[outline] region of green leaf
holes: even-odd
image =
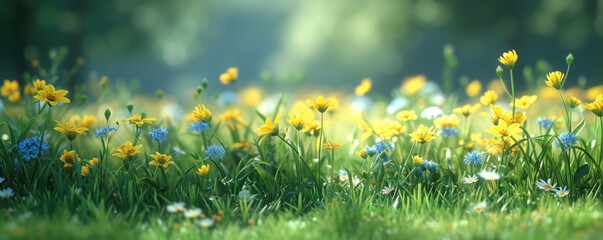
[[[574,175],[574,183],[577,183],[582,178],[589,173],[589,165],[587,164],[583,164],[585,165],[580,166],[576,171]]]

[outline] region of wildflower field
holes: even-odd
[[[424,75],[402,76],[389,96],[371,92],[373,80],[361,77],[349,86],[334,88],[312,86],[273,93],[263,81],[247,86],[237,85],[240,68],[226,66],[221,76],[207,76],[182,93],[187,101],[178,101],[160,90],[155,93],[135,92],[125,83],[103,75],[86,81],[71,82],[85,60],[77,59],[72,67],[65,64],[66,50],[51,55],[49,67],[34,61],[30,72],[20,76],[6,76],[1,88],[0,140],[0,239],[335,239],[468,239],[544,239],[597,238],[603,233],[603,207],[600,202],[603,180],[603,87],[602,83],[566,87],[575,56],[549,60],[554,68],[536,67],[521,61],[521,53],[512,50],[492,57],[492,64],[501,64],[492,72],[493,82],[467,81],[448,89],[439,83],[453,80],[429,81]],[[216,91],[211,88],[223,84],[230,90]],[[454,60],[454,53],[447,51],[446,58]],[[454,61],[447,61],[448,67],[454,68]]]

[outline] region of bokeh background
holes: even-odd
[[[70,49],[68,62],[83,56],[85,63],[77,78],[81,81],[93,75],[106,75],[113,79],[142,82],[139,91],[154,91],[162,88],[168,95],[193,88],[205,77],[216,91],[224,89],[217,77],[229,67],[236,66],[240,69],[238,86],[269,79],[271,88],[279,89],[316,84],[334,87],[357,85],[364,76],[373,79],[373,91],[385,93],[398,86],[405,76],[423,74],[431,81],[441,82],[444,66],[443,52],[446,46],[452,47],[458,60],[458,68],[453,74],[453,86],[463,79],[489,81],[495,78],[496,59],[504,51],[516,49],[519,54],[518,67],[535,66],[540,59],[546,59],[551,69],[565,70],[565,56],[571,52],[576,58],[567,86],[582,84],[592,85],[601,84],[603,77],[603,0],[511,0],[505,1],[461,0],[409,0],[333,1],[315,0],[293,1],[271,0],[221,1],[187,0],[9,0],[0,2],[0,77],[16,79],[31,68],[31,61],[38,58],[42,64],[48,64],[48,50],[63,45]]]

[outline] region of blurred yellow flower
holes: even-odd
[[[321,129],[321,125],[319,120],[313,120],[311,121],[307,121],[304,125],[303,131],[309,133],[310,135],[314,135],[315,133],[319,133]]]
[[[516,107],[518,107],[522,109],[527,110],[537,99],[538,98],[537,95],[534,95],[530,96],[523,96],[515,101]],[[513,107],[513,102],[512,103],[511,101],[510,106]]]
[[[234,67],[230,67],[232,68],[228,68],[225,73],[222,73],[219,78],[222,84],[230,84],[234,82],[238,79],[238,68]]]
[[[409,110],[411,111],[401,111],[396,115],[397,119],[403,122],[408,121],[416,120],[417,118],[416,112],[413,110]]]
[[[328,151],[339,150],[341,149],[341,144],[334,142],[333,142],[330,140],[329,139],[327,143],[323,145],[323,148]]]
[[[8,96],[14,93],[14,92],[18,92],[19,86],[17,80],[13,80],[11,81],[7,79],[3,81],[5,82],[4,83],[0,88],[0,92],[2,96]]]
[[[497,155],[495,154],[501,153],[505,142],[500,139],[496,139],[492,138],[490,139],[484,139],[477,141],[479,145],[483,146],[485,151],[492,155]]]
[[[509,124],[518,123],[518,124],[522,124],[527,118],[527,117],[524,112],[520,111],[516,111],[514,116],[512,116],[512,112],[510,111],[505,111],[503,117],[505,121]]]
[[[475,97],[479,95],[481,93],[482,89],[482,85],[481,81],[477,80],[473,80],[470,84],[467,85],[466,89],[466,93],[468,97]]]
[[[257,136],[261,138],[258,144],[261,145],[262,142],[266,137],[275,136],[279,134],[279,119],[281,114],[279,113],[276,117],[274,123],[271,122],[270,118],[266,118],[265,122],[266,123],[254,131],[258,132]]]
[[[65,125],[64,125],[59,122],[55,120],[58,126],[53,129],[55,130],[64,133],[69,140],[72,140],[79,135],[88,135],[84,132],[89,130],[90,129],[83,127],[77,127],[73,124],[70,122],[66,122]]]
[[[158,153],[160,152],[155,152],[155,154],[150,154],[150,155],[154,160],[148,163],[151,165],[167,168],[169,164],[176,164],[172,161],[171,160],[171,156],[170,156],[163,154]]]
[[[237,142],[233,143],[233,147],[236,149],[240,149],[247,150],[251,147],[251,143],[247,141],[246,142],[246,138],[240,138],[239,142]]]
[[[420,164],[425,160],[417,155],[413,155],[415,156],[412,156],[413,163],[416,164]]]
[[[248,87],[240,92],[239,95],[239,100],[240,98],[242,104],[248,107],[256,107],[260,102],[262,97],[262,93],[261,88],[257,87]]]
[[[79,163],[82,160],[76,155],[74,150],[69,151],[65,150],[61,156],[60,159],[64,164],[63,168],[64,167],[70,167],[74,165],[75,163],[75,159],[77,158]]]
[[[92,167],[96,165],[99,161],[98,158],[94,158],[90,160],[89,161],[89,165]]]
[[[422,90],[425,85],[427,81],[427,80],[426,76],[421,74],[421,75],[412,76],[408,77],[403,80],[402,89],[405,92],[409,94],[415,94]]]
[[[89,166],[81,166],[81,174],[82,176],[86,176],[90,174],[90,170]]]
[[[288,122],[290,123],[299,131],[303,129],[305,121],[304,117],[299,113],[295,114],[297,115],[289,114],[289,118]]]
[[[592,103],[588,103],[582,104],[582,107],[589,110],[599,117],[603,117],[603,94],[599,94],[596,98]]]
[[[603,85],[600,85],[592,87],[587,90],[586,89],[585,98],[588,100],[595,100],[598,95],[603,93]]]
[[[366,151],[366,150],[363,149],[355,153],[358,156],[364,159],[366,159],[368,155]]]
[[[486,91],[483,96],[480,97],[480,101],[482,104],[487,106],[496,102],[498,98],[498,96],[496,92],[492,90],[488,90],[490,91]]]
[[[515,64],[518,59],[518,55],[517,55],[515,50],[511,50],[511,51],[506,52],[500,57],[498,58],[499,62],[506,66],[509,69],[513,69],[513,68]]]
[[[23,91],[25,95],[29,95],[32,96],[36,95],[38,90],[33,86],[28,84],[28,85],[25,86]]]
[[[47,83],[43,80],[37,79],[34,81],[33,80],[33,85],[36,89],[37,90],[43,90],[45,88],[46,84]]]
[[[570,96],[568,96],[567,99],[568,103],[570,106],[570,108],[574,108],[582,104],[582,101],[577,98]]]
[[[133,114],[132,117],[125,119],[120,120],[123,122],[127,121],[130,124],[134,124],[138,127],[142,127],[141,126],[146,123],[151,125],[152,121],[156,121],[158,119],[154,118],[142,118],[141,114]]]
[[[206,176],[208,173],[210,169],[210,165],[208,164],[204,164],[206,165],[201,165],[201,167],[197,169],[196,173],[201,176]]]
[[[123,144],[118,148],[114,148],[110,151],[112,152],[114,156],[119,156],[122,160],[126,160],[140,152],[140,147],[141,149],[142,145],[133,146],[133,144],[129,141],[127,141],[127,142]]]
[[[298,100],[293,103],[293,105],[289,113],[294,115],[298,114],[298,113],[302,115],[306,121],[310,121],[315,119],[315,113],[311,107],[310,108],[306,102],[302,100]]]
[[[498,125],[493,126],[490,128],[485,130],[489,133],[495,136],[500,138],[504,141],[508,141],[511,137],[512,138],[518,139],[518,135],[522,133],[522,131],[520,128],[520,124],[517,123],[509,124],[508,125],[506,121],[499,121]]]
[[[323,113],[328,110],[329,107],[335,107],[339,106],[337,100],[333,97],[330,98],[325,101],[324,97],[323,96],[319,96],[316,101],[311,100],[307,100],[306,102],[310,107],[314,108],[320,112]]]
[[[226,111],[222,114],[220,115],[220,119],[226,122],[229,128],[233,130],[236,128],[239,128],[243,126],[246,126],[246,122],[243,119],[240,114],[240,109],[236,108],[233,108]]]
[[[51,105],[49,106],[54,106],[59,103],[70,103],[70,101],[68,98],[64,97],[68,92],[67,90],[56,90],[54,86],[49,84],[45,86],[43,90],[38,90],[38,95],[34,96],[34,98],[38,99],[38,100],[47,102]]]
[[[411,133],[410,132],[411,141],[413,142],[417,142],[422,143],[430,141],[435,138],[434,137],[435,131],[433,131],[433,128],[428,128],[421,124],[417,129],[417,130]]]
[[[479,115],[483,116],[488,117],[491,121],[493,124],[497,124],[498,120],[502,117],[504,117],[504,112],[501,106],[496,106],[491,104],[490,107],[492,115],[491,113],[491,115],[487,113],[483,112]]]
[[[554,71],[556,72],[551,72],[546,76],[547,80],[545,80],[545,82],[547,85],[552,87],[558,90],[560,90],[563,84],[564,74],[559,71]]]
[[[13,103],[15,103],[19,101],[21,97],[21,96],[20,92],[16,91],[18,92],[15,92],[10,95],[9,94],[8,100]]]
[[[448,128],[458,128],[458,121],[459,121],[456,115],[444,115],[444,116],[437,118],[434,121],[436,131],[437,129]]]
[[[364,78],[363,80],[362,78],[361,84],[360,84],[355,88],[355,92],[356,96],[363,96],[371,90],[372,86],[372,80],[369,78]]]
[[[88,128],[92,127],[97,120],[97,118],[93,116],[85,114],[81,117],[79,115],[75,115],[70,118],[69,122],[76,126],[81,127]]]
[[[463,116],[467,117],[471,114],[477,111],[481,106],[480,104],[476,104],[472,106],[470,105],[465,105],[461,107],[458,107],[453,110],[453,113],[458,114],[465,115]]]
[[[197,105],[192,113],[193,120],[200,122],[211,123],[212,118],[213,116],[211,112],[208,108],[207,110],[203,104],[201,105]]]

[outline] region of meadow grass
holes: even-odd
[[[423,75],[407,77],[392,93],[393,99],[370,93],[373,82],[366,78],[354,89],[291,91],[286,94],[271,94],[259,85],[210,95],[212,83],[204,79],[183,103],[159,91],[154,95],[134,95],[134,89],[125,82],[96,77],[67,91],[54,86],[69,85],[83,61],[77,61],[75,66],[63,67],[67,51],[60,51],[48,70],[34,63],[33,73],[25,73],[23,82],[6,80],[2,86],[3,106],[0,127],[0,201],[3,217],[0,221],[1,238],[52,239],[212,238],[217,239],[403,239],[410,238],[433,239],[521,239],[596,238],[603,228],[601,196],[603,146],[602,85],[590,88],[574,87],[563,90],[574,58],[569,54],[565,73],[538,68],[536,73],[524,70],[525,89],[518,89],[513,74],[518,59],[516,51],[505,52],[498,60],[504,66],[496,70],[499,79],[490,83],[484,93],[480,81],[463,83],[466,98],[454,92],[443,92]],[[229,68],[219,78],[222,84],[234,87],[239,76],[237,68]],[[444,80],[449,81],[456,64],[447,63]],[[30,81],[32,75],[46,80]]]

